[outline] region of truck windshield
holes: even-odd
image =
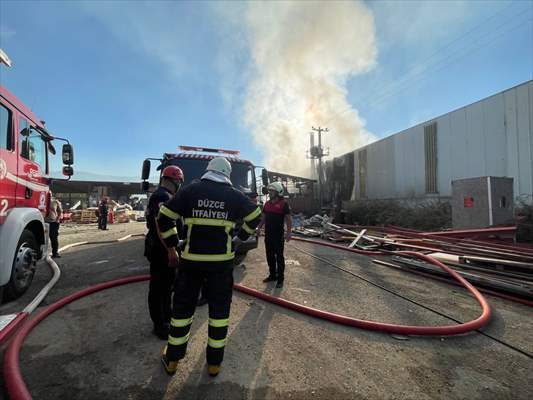
[[[254,170],[253,166],[242,163],[230,162],[232,166],[231,180],[234,187],[246,193],[256,193],[256,188]],[[185,176],[185,185],[196,179],[200,179],[206,169],[209,160],[197,159],[178,158],[169,161],[167,165],[175,165],[181,168]]]

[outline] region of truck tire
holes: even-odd
[[[7,301],[15,299],[23,295],[31,285],[35,273],[36,255],[39,250],[37,242],[33,234],[30,230],[25,229],[22,233],[18,243],[17,248],[13,262],[11,276],[9,282],[4,286],[3,297],[2,295],[3,301]]]

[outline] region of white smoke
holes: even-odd
[[[361,2],[336,1],[326,2],[250,2],[244,12],[245,26],[252,63],[252,70],[248,82],[244,100],[244,123],[253,133],[256,143],[264,153],[266,166],[276,171],[309,176],[309,161],[304,157],[309,146],[309,133],[312,126],[328,127],[330,132],[323,135],[323,145],[330,147],[332,156],[348,152],[375,139],[365,128],[357,110],[351,107],[347,101],[346,83],[350,76],[369,71],[375,64],[376,52],[374,20],[371,11]]]

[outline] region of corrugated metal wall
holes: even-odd
[[[451,181],[455,179],[483,176],[502,176],[513,177],[515,197],[521,195],[533,196],[533,80],[406,130],[354,151],[355,183],[353,198],[400,198],[447,197],[451,196]],[[432,123],[436,123],[436,157],[437,193],[429,193],[432,187],[426,179],[432,172],[427,177],[426,167],[435,168],[425,151],[434,151],[434,145],[428,141],[428,128]]]

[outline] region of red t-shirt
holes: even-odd
[[[265,217],[265,235],[278,236],[282,236],[284,232],[284,217],[291,213],[290,208],[287,202],[283,199],[273,202],[269,199],[264,205],[263,209],[263,213]]]

